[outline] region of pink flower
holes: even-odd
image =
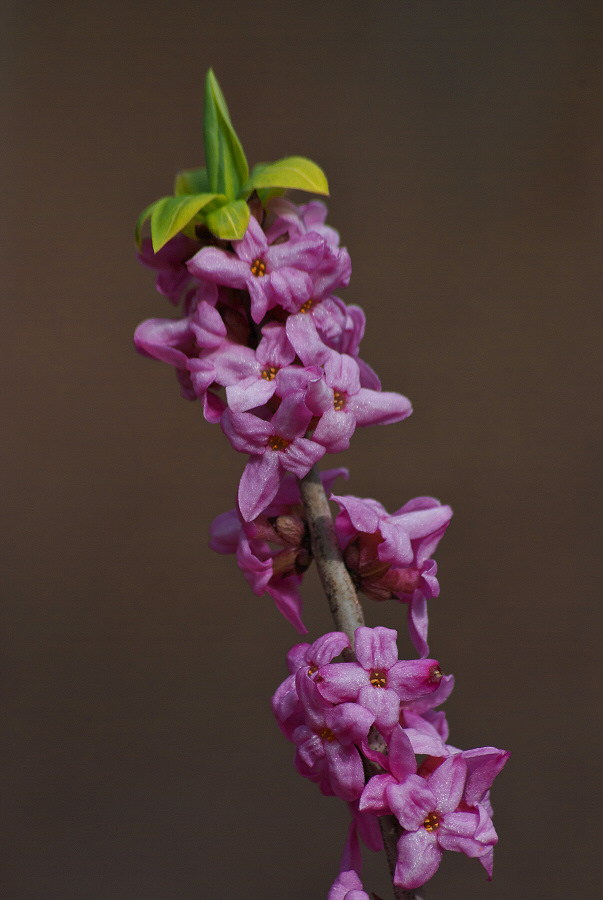
[[[300,498],[297,481],[292,474],[286,474],[273,500],[263,513],[250,522],[244,522],[237,511],[233,509],[217,517],[210,527],[210,547],[217,552],[236,554],[238,565],[256,595],[268,594],[285,617],[301,634],[307,631],[302,620],[302,599],[299,590],[305,572],[312,562],[311,544],[303,505]],[[322,471],[320,477],[328,494],[337,476],[348,477],[347,469],[340,468]]]
[[[398,842],[398,857],[393,882],[407,890],[419,887],[432,877],[439,866],[444,850],[463,852],[468,856],[483,859],[487,871],[491,874],[492,849],[498,839],[487,810],[482,806],[469,810],[463,807],[462,801],[467,773],[467,765],[461,753],[447,758],[427,779],[412,774],[401,784],[388,786],[386,793],[391,810],[405,830]]]
[[[451,519],[452,510],[433,498],[421,497],[410,501],[391,516],[376,500],[331,495],[341,509],[334,522],[346,565],[359,589],[373,600],[395,599],[409,603],[408,622],[410,635],[417,650],[423,656],[428,654],[427,635],[428,622],[426,600],[435,597],[439,594],[435,562],[429,558],[435,550]]]
[[[324,224],[327,212],[325,205],[318,201],[312,201],[304,206],[298,207],[283,198],[273,198],[269,205],[271,213],[277,213],[277,219],[266,229],[266,238],[270,244],[288,235],[290,239],[309,233],[318,234],[324,241],[323,259],[311,271],[313,286],[311,295],[303,304],[303,311],[308,312],[334,291],[349,284],[351,273],[351,262],[347,249],[339,247],[339,235],[335,230]],[[291,313],[299,312],[299,308],[286,307]]]
[[[338,452],[348,448],[350,439],[356,427],[397,422],[409,416],[413,409],[408,399],[397,393],[386,393],[361,387],[360,370],[357,361],[351,356],[333,351],[323,343],[311,318],[307,316],[294,316],[287,320],[287,334],[304,366],[322,366],[324,370],[324,382],[309,387],[306,403],[318,419],[312,438],[324,446],[328,452]]]
[[[318,677],[318,671],[321,666],[329,663],[345,649],[349,647],[348,637],[343,632],[330,632],[320,637],[312,644],[303,643],[293,646],[287,657],[287,665],[291,674],[278,688],[271,701],[272,710],[284,735],[291,741],[295,729],[305,721],[303,707],[296,688],[296,676],[299,671],[305,671],[306,676],[315,682]]]
[[[261,227],[252,215],[243,240],[233,242],[234,254],[214,247],[203,248],[187,263],[189,272],[197,278],[203,278],[228,287],[248,290],[251,300],[251,314],[254,321],[260,323],[267,311],[279,305],[286,309],[303,304],[312,294],[313,284],[310,274],[322,261],[326,244],[316,232],[298,236],[282,244],[270,245]]]
[[[236,451],[250,453],[250,459],[241,477],[238,493],[239,508],[245,521],[250,521],[258,516],[272,501],[286,472],[291,472],[299,478],[303,477],[324,454],[324,447],[304,437],[312,415],[300,398],[292,395],[285,397],[269,423],[250,413],[234,413],[227,409],[222,416],[221,427]]]
[[[364,743],[375,716],[356,703],[341,703],[335,706],[324,699],[317,689],[317,684],[301,669],[296,676],[296,690],[304,710],[305,724],[298,726],[293,733],[292,738],[297,747],[294,763],[300,774],[318,783],[322,793],[335,795],[346,801],[359,799],[364,786],[364,772],[361,757],[355,745]]]
[[[354,701],[373,713],[376,727],[386,736],[398,724],[401,701],[415,700],[435,691],[442,677],[438,662],[432,659],[410,660],[399,660],[396,643],[397,631],[380,626],[373,628],[362,626],[355,631],[355,651],[357,662],[336,663],[321,667],[319,674],[318,690],[324,697],[332,702]]]
[[[194,400],[197,395],[192,383],[188,370],[188,362],[198,351],[193,330],[191,326],[193,316],[189,315],[181,319],[171,319],[155,318],[144,321],[137,328],[134,335],[134,343],[137,350],[142,355],[163,361],[175,367],[177,376],[181,386],[181,392],[185,399]]]
[[[444,850],[455,850],[480,859],[490,877],[492,868],[492,849],[497,840],[486,795],[494,777],[506,761],[508,754],[489,747],[469,752],[469,765],[465,753],[456,752],[443,759],[427,759],[417,774],[415,757],[407,734],[399,727],[390,734],[386,763],[390,773],[376,775],[369,779],[360,799],[359,809],[379,815],[390,812],[395,815],[404,831],[398,842],[398,855],[394,883],[408,890],[419,887],[432,877],[439,866]],[[469,788],[470,764],[478,774]],[[467,791],[474,804],[467,803]]]
[[[282,383],[282,370],[292,364],[296,355],[287,338],[285,327],[279,323],[273,322],[265,325],[262,330],[262,338],[249,365],[248,374],[240,380],[227,386],[226,393],[229,408],[236,412],[243,412],[264,406],[277,392]]]
[[[189,357],[199,352],[192,326],[193,315],[179,319],[156,318],[145,320],[137,328],[134,335],[134,343],[137,350],[143,355],[163,361],[180,369],[186,370]]]
[[[357,873],[353,870],[347,870],[339,873],[335,881],[329,891],[327,900],[370,900],[369,896],[363,889],[362,883]]]
[[[510,752],[489,746],[461,752],[467,766],[467,779],[464,796],[464,801],[468,807],[477,807],[481,804],[491,811],[489,800],[489,792],[495,777],[502,770],[510,756]]]
[[[297,206],[283,197],[274,197],[269,201],[268,208],[269,212],[276,217],[266,231],[267,240],[271,243],[286,234],[293,235],[314,232],[318,234],[335,250],[339,245],[339,234],[335,229],[325,224],[327,213],[327,207],[321,201],[315,200],[301,206]]]
[[[363,889],[360,877],[362,866],[362,858],[359,845],[357,824],[354,819],[350,826],[340,866],[340,871],[328,894],[328,900],[370,900],[369,896]],[[376,849],[382,849],[382,841],[379,834],[380,844]]]

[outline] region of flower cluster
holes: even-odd
[[[302,634],[307,632],[302,620],[302,600],[300,589],[304,574],[313,561],[310,537],[305,510],[301,501],[297,480],[287,473],[271,503],[258,517],[246,523],[235,509],[219,515],[210,526],[210,548],[221,554],[236,554],[237,562],[254,593],[259,596],[267,593],[287,620]],[[329,491],[337,476],[348,477],[347,469],[324,470],[320,475],[324,488]]]
[[[411,500],[390,516],[376,500],[331,494],[331,498],[339,505],[340,511],[335,520],[335,529],[347,568],[357,589],[373,600],[394,599],[408,604],[408,628],[415,647],[422,656],[427,656],[427,600],[438,596],[437,565],[431,557],[452,516],[452,509],[433,498],[423,497]],[[251,522],[244,521],[235,509],[219,515],[210,526],[210,547],[221,554],[235,553],[238,564],[255,594],[269,594],[285,617],[303,634],[306,630],[302,621],[301,582],[313,559],[305,509],[301,503],[298,484],[293,475],[286,475],[270,505]],[[342,468],[322,471],[321,479],[327,493],[337,476],[348,477],[347,469]]]
[[[420,497],[410,501],[391,515],[375,500],[331,495],[341,509],[335,520],[336,532],[346,565],[358,590],[370,598],[379,601],[394,599],[408,604],[408,626],[410,636],[417,651],[424,657],[429,651],[427,640],[427,600],[438,596],[437,563],[431,558],[452,517],[451,508],[430,497]]]
[[[451,694],[453,676],[443,676],[435,659],[398,660],[395,631],[379,626],[373,629],[362,626],[355,633],[355,661],[332,662],[350,646],[346,635],[340,632],[327,633],[312,644],[299,644],[290,651],[287,661],[290,674],[273,695],[272,708],[283,734],[295,745],[295,766],[300,774],[317,783],[322,793],[348,801],[353,817],[353,826],[372,850],[382,847],[376,817],[393,814],[401,827],[394,883],[408,890],[423,885],[437,870],[444,850],[454,850],[479,859],[491,878],[493,848],[498,839],[491,820],[490,786],[510,754],[490,746],[464,751],[449,744],[445,714],[435,709]],[[340,873],[333,896],[346,896],[336,887],[361,890],[357,872]],[[374,773],[366,781],[362,757],[372,762]]]
[[[410,402],[400,394],[382,392],[377,376],[358,355],[365,322],[361,308],[345,305],[333,292],[348,284],[351,269],[349,256],[325,221],[326,207],[317,201],[298,207],[278,197],[264,211],[254,200],[245,237],[228,243],[199,228],[196,241],[179,233],[156,254],[143,242],[140,260],[158,271],[156,288],[181,309],[180,319],[150,319],[138,327],[134,340],[139,352],[174,365],[184,397],[201,399],[206,420],[219,423],[234,449],[250,456],[239,485],[237,508],[220,515],[212,522],[210,546],[219,553],[232,553],[255,595],[267,593],[298,632],[303,633],[301,582],[313,559],[311,537],[298,482],[325,453],[346,449],[356,426],[395,422],[411,414]],[[370,849],[382,849],[378,817],[393,814],[401,827],[395,883],[410,890],[432,877],[446,848],[478,857],[490,877],[496,833],[491,823],[490,786],[509,754],[488,746],[464,752],[449,744],[445,714],[437,708],[452,691],[453,676],[442,676],[437,661],[429,659],[427,601],[440,594],[434,552],[452,517],[451,508],[430,497],[417,497],[390,514],[377,500],[330,494],[339,511],[333,523],[345,566],[357,590],[374,601],[394,600],[408,605],[408,631],[420,659],[399,661],[394,630],[360,627],[355,634],[355,661],[334,662],[351,644],[343,632],[330,632],[312,644],[297,644],[287,657],[290,674],[273,696],[272,707],[282,732],[295,746],[295,766],[300,774],[317,783],[322,792],[347,801],[353,818],[344,857],[360,836]],[[332,888],[330,898],[364,899],[358,863],[342,869]],[[329,494],[337,477],[349,477],[345,468],[322,471],[322,485]],[[367,780],[367,763],[374,771]]]
[[[239,484],[238,505],[244,522],[255,520],[272,502],[286,473],[302,478],[324,454],[345,450],[356,427],[397,422],[411,414],[411,403],[399,393],[383,392],[377,375],[358,355],[366,321],[360,307],[345,304],[333,293],[348,284],[351,272],[350,254],[340,246],[336,231],[325,225],[326,209],[318,200],[298,207],[281,198],[273,198],[266,214],[261,204],[252,200],[248,227],[242,239],[226,242],[198,227],[198,242],[179,233],[155,254],[149,242],[143,243],[140,260],[157,271],[157,289],[182,308],[180,318],[157,318],[144,321],[135,332],[135,345],[140,352],[175,366],[184,397],[201,400],[206,420],[219,423],[234,449],[250,456]]]

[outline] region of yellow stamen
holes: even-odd
[[[266,272],[266,264],[260,258],[256,258],[253,262],[251,266],[251,273],[256,277],[261,277],[265,276]]]
[[[268,445],[272,450],[277,451],[285,450],[289,446],[291,442],[277,435],[271,436],[268,441]]]
[[[326,740],[329,742],[335,741],[335,736],[331,730],[324,726],[319,733],[318,731],[318,735],[322,740]]]
[[[312,308],[314,301],[313,299],[310,299],[303,303],[303,304],[300,309],[300,312],[304,313],[308,313],[311,308]]]
[[[423,825],[426,831],[431,833],[439,828],[439,817],[436,812],[431,812],[425,819]]]
[[[387,685],[387,677],[386,673],[382,670],[372,670],[370,674],[370,682],[374,687],[381,688],[385,688]]]
[[[345,407],[346,401],[346,396],[344,392],[334,391],[334,409],[337,411],[341,411]]]
[[[262,378],[268,381],[272,381],[276,376],[278,370],[275,366],[270,366],[262,370],[261,375]]]
[[[443,677],[443,674],[441,670],[438,665],[434,665],[429,672],[429,683],[439,683]]]

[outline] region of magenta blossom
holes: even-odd
[[[304,436],[312,416],[300,398],[290,395],[284,399],[269,423],[250,413],[234,413],[227,409],[221,418],[221,427],[236,451],[250,453],[250,459],[241,477],[238,493],[239,508],[245,521],[250,521],[258,516],[272,501],[286,472],[291,472],[299,478],[303,477],[324,454],[325,448]]]
[[[305,721],[302,703],[297,693],[296,678],[298,672],[302,670],[311,681],[316,681],[320,667],[330,662],[342,653],[344,649],[349,648],[348,636],[341,632],[330,632],[320,637],[312,644],[303,643],[294,646],[287,656],[287,663],[290,675],[279,687],[272,698],[272,710],[283,733],[290,741],[296,728]]]
[[[359,846],[357,826],[354,820],[350,826],[340,866],[340,872],[329,892],[327,900],[370,900],[369,896],[363,889],[360,877],[362,866],[362,858]]]
[[[283,391],[278,390],[282,383],[282,370],[292,364],[296,356],[295,351],[289,342],[284,325],[272,321],[263,327],[261,339],[249,365],[248,373],[243,379],[231,384],[225,389],[229,408],[236,412],[243,412],[263,406],[277,393],[283,396]]]
[[[236,554],[238,565],[256,595],[268,594],[274,601],[278,609],[301,634],[307,631],[302,620],[302,599],[299,589],[305,572],[313,560],[305,510],[301,502],[297,480],[292,474],[287,473],[270,505],[254,520],[245,522],[237,511],[233,509],[217,517],[210,526],[210,547],[220,554]],[[347,479],[347,469],[338,468],[321,472],[320,476],[326,491],[330,490],[336,478],[340,476]]]
[[[272,216],[276,217],[266,231],[267,241],[271,243],[286,234],[293,235],[314,232],[318,234],[335,250],[339,245],[339,234],[335,229],[325,224],[327,213],[327,207],[321,201],[315,200],[301,206],[297,206],[283,197],[274,197],[269,202],[267,207]]]
[[[356,703],[342,703],[334,705],[325,700],[317,690],[317,685],[302,668],[296,674],[296,690],[304,710],[305,724],[298,726],[291,737],[296,746],[295,765],[300,774],[318,783],[322,792],[328,795],[333,794],[346,801],[353,801],[361,796],[364,785],[364,772],[361,757],[356,746],[366,741],[369,730],[374,721],[374,715]]]
[[[395,815],[404,831],[398,842],[398,855],[394,883],[408,890],[419,887],[432,877],[439,866],[444,850],[455,850],[480,859],[490,877],[492,869],[492,849],[498,839],[491,821],[491,808],[476,796],[484,797],[486,783],[490,785],[495,775],[503,767],[507,755],[500,751],[502,757],[489,753],[494,747],[471,752],[471,759],[482,759],[475,769],[480,772],[475,783],[482,782],[471,797],[476,801],[471,807],[465,799],[468,782],[468,764],[463,753],[457,752],[442,760],[434,759],[432,765],[422,766],[418,775],[415,757],[408,737],[401,728],[396,728],[390,737],[387,761],[390,773],[374,775],[365,786],[359,805],[360,809],[380,815],[390,812]]]
[[[381,626],[373,628],[362,626],[355,631],[355,651],[357,662],[347,662],[320,667],[318,689],[324,698],[334,702],[354,701],[373,713],[376,727],[386,736],[398,724],[400,713],[400,703],[418,699],[435,691],[442,678],[438,662],[432,659],[410,660],[399,660],[396,642],[398,632]]]
[[[369,896],[364,890],[360,879],[357,873],[353,869],[340,872],[329,891],[327,900],[370,900]]]
[[[318,420],[312,439],[324,445],[328,452],[337,452],[347,449],[351,437],[356,427],[380,424],[390,424],[406,418],[413,411],[408,399],[397,393],[386,393],[361,387],[359,363],[351,356],[337,353],[323,343],[311,318],[307,316],[294,316],[287,319],[287,335],[304,366],[324,367],[324,381],[313,385],[308,391],[306,402]]]
[[[461,805],[467,773],[467,765],[461,753],[448,758],[426,779],[411,774],[402,785],[388,787],[387,794],[390,808],[405,830],[398,843],[398,858],[393,882],[408,890],[419,887],[432,877],[439,866],[444,850],[463,852],[468,856],[480,858],[491,877],[492,849],[498,839],[487,810],[482,805],[468,811]]]
[[[203,248],[188,263],[188,270],[193,275],[229,287],[248,290],[251,300],[251,314],[254,321],[259,324],[269,310],[279,305],[286,309],[295,309],[309,299],[313,290],[313,284],[310,274],[322,261],[326,245],[323,239],[314,232],[292,238],[288,241],[271,246],[257,220],[251,215],[247,230],[242,240],[233,242],[234,254],[214,247]]]
[[[376,500],[331,495],[341,509],[334,522],[346,565],[358,589],[374,600],[395,599],[409,603],[408,623],[410,635],[418,652],[424,656],[428,654],[427,635],[428,622],[426,601],[439,594],[435,562],[430,559],[452,516],[452,510],[433,498],[421,497],[410,501],[391,516]]]
[[[198,350],[191,324],[193,316],[189,315],[179,320],[158,318],[146,320],[137,327],[134,337],[134,343],[137,350],[142,355],[163,361],[175,367],[177,376],[181,387],[182,396],[189,400],[195,400],[197,395],[192,383],[188,369],[188,364],[190,357],[195,355]]]

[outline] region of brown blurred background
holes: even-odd
[[[205,71],[213,65],[251,164],[297,152],[318,161],[330,178],[329,218],[352,254],[353,278],[342,299],[364,305],[369,323],[361,351],[389,388],[409,395],[416,410],[407,423],[358,433],[349,452],[332,460],[351,469],[347,492],[379,498],[391,511],[420,493],[452,504],[456,515],[437,553],[442,594],[431,606],[430,649],[458,682],[447,709],[453,743],[464,748],[492,744],[513,751],[493,793],[499,837],[491,886],[477,862],[449,853],[427,893],[428,900],[595,897],[600,870],[600,765],[601,327],[603,4],[594,2],[378,0],[371,2],[39,2],[2,2],[2,203],[4,487],[2,642],[2,897],[8,900],[192,900],[196,898],[326,898],[344,842],[348,811],[297,776],[269,710],[269,697],[286,673],[284,654],[298,638],[267,598],[254,598],[233,559],[207,550],[209,523],[232,504],[244,462],[194,405],[181,400],[172,370],[135,354],[130,336],[140,319],[171,314],[133,253],[132,224],[145,204],[170,191],[176,169],[202,165],[202,96]],[[310,640],[332,627],[313,573],[305,592]],[[401,607],[365,604],[369,623],[405,628]],[[383,860],[371,858],[365,866],[366,888],[389,897]]]

